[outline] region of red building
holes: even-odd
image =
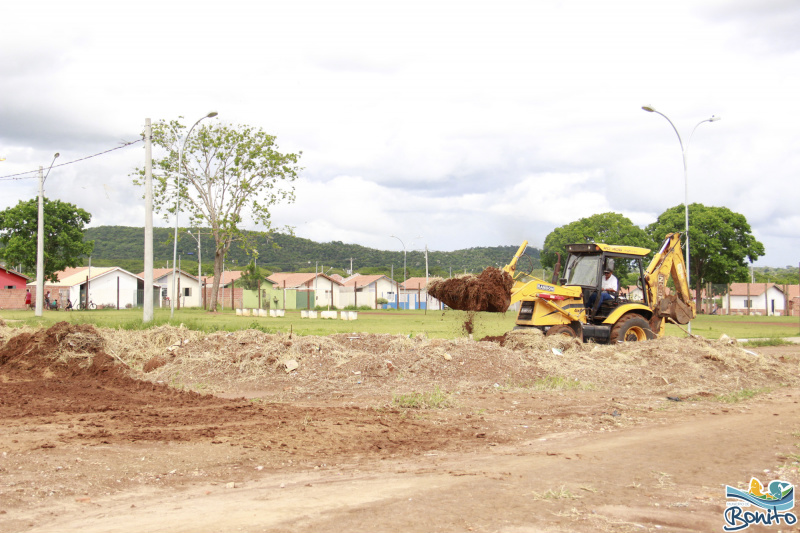
[[[15,271],[4,266],[0,266],[0,309],[25,309],[25,300],[26,286],[30,279]]]

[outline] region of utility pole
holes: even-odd
[[[197,241],[198,249],[198,285],[201,292],[200,297],[201,305],[205,308],[205,291],[203,286],[201,270],[201,237],[202,233],[198,229],[197,236],[193,235],[190,231],[187,230],[187,233],[191,236]]]
[[[39,166],[39,187],[38,210],[37,247],[37,272],[36,293],[35,316],[41,317],[43,313],[44,287],[44,202],[43,194],[44,192],[44,183],[55,160],[60,154],[56,153],[46,176],[43,172],[43,167]]]
[[[37,274],[36,291],[35,316],[41,317],[43,313],[44,281],[44,271],[43,267],[44,251],[44,225],[43,202],[43,190],[44,180],[43,167],[39,166],[39,186],[38,209],[37,247]]]
[[[148,323],[154,321],[153,280],[153,213],[152,209],[153,201],[152,176],[152,138],[151,119],[146,117],[145,122],[145,224],[144,247],[144,280],[143,303],[143,323]],[[159,299],[161,297],[159,288]]]

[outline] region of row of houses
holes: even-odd
[[[427,278],[413,277],[400,284],[385,275],[355,275],[345,278],[335,274],[330,276],[323,273],[275,273],[268,277],[258,290],[247,291],[233,286],[242,275],[242,271],[225,271],[221,277],[218,300],[223,308],[313,309],[319,307],[345,308],[351,306],[358,307],[408,309],[442,309],[442,304],[426,293]],[[58,283],[46,283],[45,290],[50,292],[50,301],[57,301],[62,309],[68,300],[74,304],[91,301],[98,307],[119,308],[142,307],[146,293],[153,299],[154,307],[169,307],[173,276],[173,269],[153,269],[153,286],[146,291],[144,285],[144,273],[134,274],[118,267],[77,267],[57,273]],[[731,315],[800,315],[800,286],[763,283],[732,283],[724,294],[706,300],[706,306],[700,312]],[[175,280],[177,296],[176,307],[205,307],[210,299],[214,277],[200,278],[181,270],[177,270]],[[26,288],[34,292],[35,283],[17,271],[0,267],[0,309],[24,309]]]
[[[411,309],[442,308],[441,303],[428,295],[426,290],[427,278],[411,278],[400,284],[384,275],[367,276],[357,274],[344,279],[338,275],[329,276],[323,273],[277,273],[268,277],[258,290],[247,291],[233,286],[242,275],[242,271],[225,271],[221,277],[217,300],[223,308],[244,308],[309,309],[320,307],[344,308],[350,306],[358,307]],[[143,306],[145,296],[152,298],[155,307],[170,307],[173,288],[173,269],[153,269],[153,286],[145,290],[144,273],[134,274],[119,267],[76,267],[56,273],[58,281],[45,283],[45,293],[63,309],[69,301],[73,305],[92,303],[99,308],[127,308]],[[199,278],[182,270],[175,270],[176,307],[205,307],[210,299],[214,277]],[[4,292],[0,296],[0,309],[24,308],[26,288],[35,294],[35,283],[20,273],[0,267],[0,280]]]

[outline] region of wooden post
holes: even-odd
[[[116,303],[116,309],[119,310],[120,306],[120,300],[119,302],[120,294],[119,296],[120,290],[120,279],[118,275],[117,277],[117,281],[116,298],[117,302]]]
[[[728,284],[727,297],[727,314],[730,316],[732,314],[730,298],[730,294],[732,289],[730,284]]]
[[[751,308],[750,289],[750,283],[748,280],[747,287],[747,313],[748,317],[751,313],[750,312]]]
[[[765,289],[764,293],[765,297],[765,316],[769,316],[770,309],[769,308],[769,300],[767,292],[768,292],[768,285],[765,281]]]

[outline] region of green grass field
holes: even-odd
[[[400,311],[394,310],[360,311],[356,321],[301,318],[300,311],[287,311],[285,317],[277,318],[236,316],[233,311],[210,314],[198,309],[176,309],[174,320],[169,319],[169,309],[156,309],[154,325],[171,324],[177,326],[182,324],[191,329],[210,332],[219,330],[232,331],[251,328],[270,333],[287,332],[302,335],[326,335],[338,333],[383,333],[415,336],[424,335],[430,338],[455,338],[468,336],[464,328],[468,314],[460,311]],[[800,322],[797,317],[730,316],[714,316],[700,315],[692,323],[692,333],[711,339],[719,338],[723,333],[735,338],[776,338],[800,336]],[[43,317],[36,318],[33,311],[1,311],[0,316],[10,326],[28,325],[34,327],[47,327],[57,322],[88,323],[107,328],[143,329],[141,308],[121,310],[59,311],[45,311]],[[476,313],[473,322],[473,337],[478,339],[488,336],[500,336],[514,327],[515,314],[510,312],[505,314],[489,313]],[[682,337],[686,334],[674,325],[667,325],[667,336]]]

